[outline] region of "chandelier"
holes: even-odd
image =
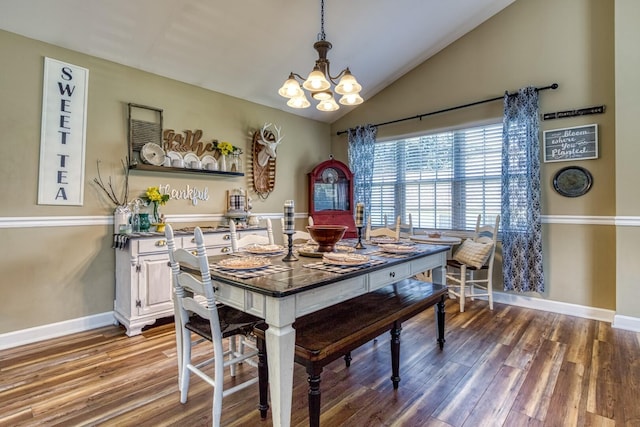
[[[297,79],[303,82],[302,87],[311,93],[312,98],[319,101],[316,108],[321,111],[334,111],[340,108],[334,98],[334,91],[341,96],[338,103],[345,105],[356,105],[361,104],[363,100],[359,93],[362,88],[350,71],[348,67],[344,69],[335,77],[330,75],[330,64],[326,54],[332,47],[331,43],[325,40],[324,23],[324,0],[321,0],[321,31],[318,35],[318,39],[313,46],[319,57],[313,69],[306,80],[299,74],[291,72],[288,78],[278,92],[282,96],[288,98],[287,105],[294,108],[306,108],[311,105]],[[336,85],[333,90],[331,84]]]

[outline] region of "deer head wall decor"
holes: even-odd
[[[259,137],[257,140],[258,144],[264,146],[258,154],[258,162],[260,166],[265,167],[270,157],[271,158],[276,159],[276,149],[281,142],[284,136],[280,136],[280,128],[274,124],[275,134],[268,130],[272,123],[267,123],[259,130]]]
[[[270,123],[266,123],[261,129],[255,131],[253,135],[253,146],[252,150],[253,158],[253,165],[252,170],[254,190],[261,198],[266,199],[275,186],[276,152],[278,145],[281,143],[284,136],[280,136],[281,128]],[[275,133],[269,129],[272,125]]]

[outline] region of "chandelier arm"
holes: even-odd
[[[329,64],[327,60],[326,75],[326,76],[334,85],[338,85],[338,80],[345,75],[348,69],[348,68],[343,69],[339,74],[335,76],[331,76],[329,69]]]
[[[295,77],[299,79],[300,79],[301,82],[303,82],[307,79],[305,78],[299,74],[297,73],[291,72],[290,75]]]

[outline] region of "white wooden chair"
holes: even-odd
[[[230,349],[237,335],[245,336],[251,333],[256,325],[263,321],[259,318],[222,304],[217,304],[213,286],[202,232],[199,227],[195,228],[194,234],[196,245],[196,254],[181,248],[176,249],[172,227],[167,223],[165,231],[172,273],[174,294],[176,339],[178,356],[180,403],[187,403],[188,393],[191,373],[196,374],[214,389],[212,409],[213,426],[220,426],[223,397],[250,386],[267,378],[265,360],[260,361],[260,372],[258,376],[224,390],[224,367],[232,367],[244,361],[254,366],[259,364],[250,359],[258,355],[258,351],[254,350],[241,354]],[[195,365],[191,358],[193,342],[192,332],[212,343],[213,357]],[[181,265],[199,273],[200,277],[181,270]],[[213,375],[208,374],[202,367],[214,364]],[[223,347],[224,338],[230,338],[229,350],[225,351]],[[260,402],[260,410],[266,412],[266,402]],[[230,375],[235,376],[233,368]]]
[[[371,219],[369,215],[365,232],[365,240],[370,240],[374,237],[389,237],[399,241],[400,235],[399,228],[393,229],[387,227],[383,227],[372,229],[371,224]]]
[[[295,230],[292,236],[292,240],[294,244],[299,243],[305,243],[309,241],[309,240],[313,240],[310,234],[306,231],[299,230]],[[286,247],[288,243],[288,235],[284,233],[284,218],[280,218],[283,234],[283,243]],[[312,221],[311,217],[309,217],[311,220]]]
[[[396,224],[396,229],[398,229],[400,238],[410,238],[414,233],[412,221],[412,216],[409,212],[408,217],[408,223],[402,223],[400,215],[397,217]]]
[[[242,237],[238,237],[235,221],[229,220],[231,244],[232,252],[237,252],[244,247],[251,244],[267,244],[274,245],[274,238],[271,220],[267,217],[266,221],[267,227],[267,236],[255,234],[246,234]]]
[[[447,280],[449,295],[458,297],[460,306],[460,312],[464,312],[466,298],[473,300],[477,297],[487,297],[490,309],[493,310],[493,296],[492,283],[493,269],[500,218],[497,214],[494,225],[480,225],[481,216],[479,215],[477,220],[475,238],[465,240],[447,262]],[[484,269],[487,278],[476,278],[474,273]]]

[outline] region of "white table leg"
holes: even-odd
[[[268,300],[266,321],[269,327],[265,334],[268,359],[269,382],[273,427],[289,427],[291,422],[291,415],[294,359],[295,333],[292,324],[295,319],[295,298],[276,298]]]

